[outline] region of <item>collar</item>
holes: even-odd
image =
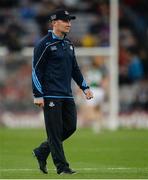
[[[48,33],[51,33],[52,39],[59,40],[63,40],[64,39],[66,35],[62,38],[61,38],[54,34],[52,30],[48,30]]]

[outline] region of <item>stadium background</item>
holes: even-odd
[[[27,48],[31,48],[37,43],[40,38],[46,34],[49,27],[48,17],[50,12],[56,8],[65,8],[77,16],[77,20],[72,23],[72,28],[69,37],[74,43],[78,50],[82,47],[101,48],[109,48],[111,44],[110,39],[110,1],[108,0],[51,0],[1,0],[0,3],[0,113],[1,163],[0,177],[4,178],[15,177],[27,177],[26,174],[21,176],[8,172],[6,169],[9,163],[3,159],[9,154],[9,160],[13,160],[12,155],[13,153],[6,150],[19,146],[15,142],[17,138],[21,149],[25,148],[18,136],[24,141],[30,138],[30,147],[39,141],[40,137],[38,130],[43,136],[43,129],[37,129],[44,126],[42,113],[39,108],[35,107],[32,102],[31,79],[31,55],[23,50]],[[78,121],[80,140],[77,135],[73,139],[77,142],[85,139],[96,144],[93,149],[104,148],[104,143],[100,143],[104,141],[109,143],[109,147],[105,145],[105,149],[110,148],[114,144],[115,148],[121,145],[113,141],[116,136],[123,137],[119,141],[129,141],[123,148],[130,146],[130,140],[136,142],[136,147],[131,143],[131,149],[137,148],[137,146],[145,148],[147,144],[145,139],[148,135],[145,130],[134,130],[138,128],[142,129],[148,127],[148,54],[147,50],[148,44],[148,12],[147,14],[148,5],[146,0],[119,0],[119,4],[118,31],[119,29],[118,50],[118,93],[119,100],[117,124],[118,129],[122,127],[130,128],[130,131],[121,132],[117,130],[114,135],[109,133],[106,129],[108,123],[110,94],[110,75],[109,56],[100,54],[96,55],[78,55],[78,62],[87,80],[95,90],[97,98],[90,104],[86,102],[83,96],[74,83],[72,85],[78,109]],[[141,157],[146,160],[145,153],[142,149],[138,149],[135,155],[139,152],[138,160],[134,167],[139,169],[139,174],[137,169],[132,169],[132,174],[130,169],[131,163],[129,166],[123,163],[126,168],[120,170],[123,172],[122,177],[129,177],[127,171],[131,173],[131,177],[137,178],[146,176],[146,163],[141,164]],[[110,176],[105,176],[106,171],[102,168],[100,177],[96,172],[91,176],[86,176],[88,178],[92,177],[121,178],[120,176],[114,176],[110,171]],[[120,158],[113,153],[113,157],[118,161]],[[112,170],[118,163],[112,167],[108,167],[108,171]],[[21,152],[17,148],[16,152],[21,156]],[[16,161],[13,167],[19,168]],[[11,162],[8,170],[13,168]],[[31,149],[29,148],[25,153],[29,153]],[[94,163],[94,169],[99,165]],[[109,141],[109,138],[113,135],[113,139]],[[97,145],[97,139],[101,145]],[[30,177],[38,178],[38,175]],[[5,141],[10,142],[5,145]],[[142,145],[137,143],[141,141]],[[127,157],[127,163],[130,158]],[[110,158],[111,162],[115,160]],[[80,163],[77,167],[81,167]],[[85,176],[77,176],[81,178]],[[28,127],[32,128],[29,131]],[[33,130],[34,127],[38,128]]]

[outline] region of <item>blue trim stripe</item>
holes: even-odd
[[[43,93],[40,88],[39,88],[33,78],[33,82],[37,90],[42,94],[43,94]]]
[[[33,82],[35,86],[40,93],[43,93],[41,89],[41,86],[39,85],[37,79],[36,81],[37,76],[35,79],[34,72],[32,72],[32,76]]]
[[[83,79],[82,85],[83,87],[87,87],[87,84],[85,80]]]
[[[43,93],[41,91],[36,84],[33,78],[33,82],[37,90],[41,93]]]
[[[66,96],[43,96],[46,98],[66,98],[73,99],[72,95],[71,97],[69,96],[70,97]]]
[[[37,97],[33,96],[33,98],[39,99],[44,97],[43,96]]]
[[[32,79],[35,86],[40,93],[43,94],[42,90],[41,85],[36,75],[35,70],[33,65],[34,61],[34,58],[32,58]]]
[[[41,89],[41,85],[36,75],[35,70],[33,70],[33,76],[40,89]]]
[[[40,90],[41,88],[36,80],[34,75],[33,74],[32,72],[32,78],[34,82],[35,86],[36,85]]]
[[[39,87],[34,79],[33,78],[33,82],[35,86],[40,93],[42,93],[41,87],[40,89]]]
[[[32,58],[32,75],[34,78],[34,79],[38,85],[41,90],[41,85],[39,81],[35,72],[35,68],[33,66],[34,58]]]
[[[34,80],[36,85],[37,85],[40,90],[41,88],[41,87],[37,79],[37,77],[36,77],[34,72],[32,73],[33,79]]]

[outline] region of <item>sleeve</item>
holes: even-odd
[[[34,49],[32,61],[32,89],[34,97],[38,98],[39,97],[43,97],[44,94],[43,91],[42,87],[43,83],[44,67],[46,59],[46,47],[43,47],[42,44],[38,44],[40,45],[37,45]]]
[[[84,90],[89,88],[89,87],[86,82],[85,79],[84,79],[79,67],[75,56],[75,54],[74,52],[73,64],[72,77],[79,87],[84,91]]]

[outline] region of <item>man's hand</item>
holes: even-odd
[[[40,107],[44,107],[44,100],[41,96],[40,98],[34,98],[34,104]]]
[[[93,94],[91,90],[90,89],[86,89],[85,91],[84,89],[84,93],[86,97],[87,100],[88,98],[88,100],[93,98]]]

